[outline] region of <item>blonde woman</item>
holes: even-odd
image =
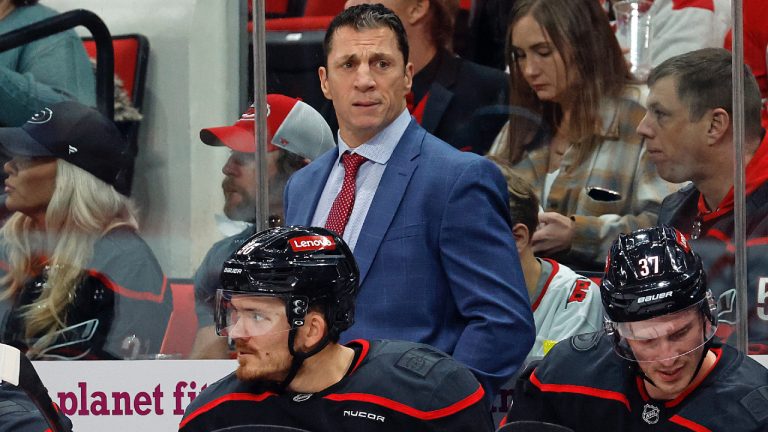
[[[2,342],[16,346],[33,358],[99,359],[130,358],[159,352],[172,306],[171,295],[167,282],[153,254],[137,233],[137,224],[127,192],[126,173],[130,165],[129,147],[114,124],[94,110],[76,102],[63,102],[43,109],[20,128],[0,128],[0,146],[11,159],[3,167],[8,177],[5,183],[6,205],[13,214],[0,231],[0,244],[5,273],[0,280],[0,317],[2,321]]]

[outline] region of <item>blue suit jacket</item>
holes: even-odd
[[[474,154],[460,152],[428,133],[412,119],[388,162],[362,227],[354,252],[361,274],[361,284],[356,303],[355,324],[341,336],[345,340],[358,338],[407,340],[434,345],[470,367],[489,393],[495,393],[522,364],[533,343],[535,331],[531,309],[509,223],[506,182],[492,162]],[[285,216],[287,225],[309,225],[333,164],[337,161],[338,149],[332,149],[293,175],[285,188]]]

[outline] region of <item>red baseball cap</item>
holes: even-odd
[[[267,94],[267,151],[271,152],[280,148],[299,155],[309,159],[313,159],[329,149],[335,147],[332,131],[320,114],[313,108],[299,99],[277,94]],[[199,138],[206,144],[213,146],[225,146],[239,152],[250,153],[255,152],[255,110],[252,105],[233,125],[201,129]]]

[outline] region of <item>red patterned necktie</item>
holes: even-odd
[[[341,189],[333,203],[329,213],[324,227],[333,231],[342,236],[354,205],[356,184],[355,180],[359,167],[367,160],[364,156],[354,153],[345,152],[342,157],[345,173]]]

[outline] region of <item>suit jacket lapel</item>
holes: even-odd
[[[410,124],[401,138],[388,162],[366,217],[356,244],[354,254],[359,267],[361,285],[364,280],[377,253],[382,241],[388,230],[395,214],[400,205],[412,175],[418,165],[418,157],[426,131],[422,128],[412,119]]]
[[[460,60],[448,52],[442,51],[436,55],[440,56],[440,66],[436,77],[429,90],[429,96],[422,120],[422,126],[431,133],[434,133],[438,126],[454,95],[452,89],[456,81],[460,65]]]
[[[303,177],[305,182],[291,186],[305,192],[300,194],[301,197],[306,197],[307,201],[301,205],[297,205],[297,210],[295,224],[308,226],[311,225],[314,213],[326,183],[334,164],[338,158],[338,148],[333,148],[319,157],[312,163],[303,169],[308,170],[307,175]]]

